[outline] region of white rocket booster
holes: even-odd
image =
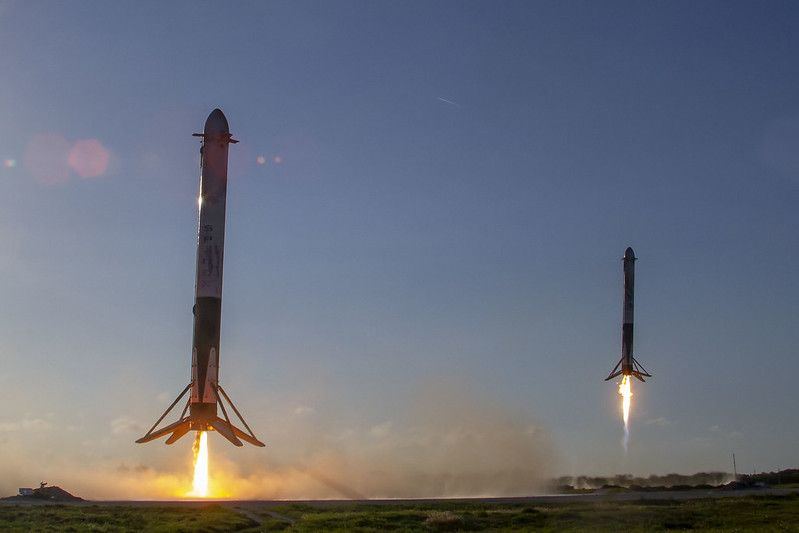
[[[135,442],[143,443],[171,434],[166,443],[170,445],[190,431],[216,431],[237,446],[242,446],[242,440],[254,445],[263,447],[219,383],[219,357],[225,226],[227,170],[229,144],[238,142],[231,137],[227,120],[221,110],[215,109],[207,118],[203,134],[193,134],[202,138],[199,213],[194,316],[193,343],[190,382],[144,437]],[[160,429],[155,429],[187,392],[191,392],[179,420]],[[246,432],[235,426],[229,416],[223,398],[246,429]],[[224,418],[218,416],[217,407],[221,408]]]

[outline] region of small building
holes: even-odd
[[[32,488],[19,488],[19,496],[33,496],[34,494],[34,489]]]

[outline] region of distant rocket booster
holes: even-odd
[[[632,248],[628,247],[623,258],[624,291],[623,310],[622,343],[622,354],[620,360],[605,381],[609,380],[620,375],[636,377],[643,382],[645,377],[651,377],[635,358],[633,354],[634,308],[634,291],[635,263],[637,259]]]
[[[232,138],[226,118],[220,109],[215,109],[207,118],[203,133],[194,135],[202,138],[199,210],[199,222],[196,273],[191,381],[146,434],[135,442],[144,443],[171,434],[165,443],[170,445],[190,431],[216,431],[236,446],[242,446],[242,440],[256,446],[265,446],[256,437],[218,381],[225,221],[228,152],[229,144],[238,142]],[[189,397],[178,421],[156,430],[157,426],[189,391]],[[224,403],[223,398],[247,430],[243,431],[232,423]],[[224,419],[218,416],[217,407],[221,408]]]

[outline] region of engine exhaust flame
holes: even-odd
[[[197,497],[207,497],[209,493],[208,465],[209,461],[208,455],[207,432],[203,431],[199,431],[196,435],[193,447],[194,459],[194,469],[193,486],[192,491],[188,493],[188,496]]]
[[[618,392],[622,399],[622,413],[624,425],[624,437],[622,442],[626,453],[628,446],[630,433],[629,432],[629,416],[631,403],[631,399],[633,395],[631,389],[631,381],[629,375],[624,375],[619,387]]]

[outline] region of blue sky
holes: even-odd
[[[7,449],[0,457],[5,492],[50,476],[95,496],[133,497],[144,483],[136,475],[183,477],[190,447],[132,444],[188,380],[196,236],[197,140],[191,137],[215,106],[223,109],[240,144],[231,147],[221,359],[221,379],[269,449],[236,451],[212,439],[212,454],[243,472],[274,472],[309,463],[369,495],[393,492],[368,484],[376,467],[400,473],[416,463],[439,472],[510,470],[534,463],[542,475],[729,470],[733,451],[743,470],[797,466],[798,283],[799,115],[799,10],[789,2],[279,2],[241,2],[223,7],[211,2],[1,2],[0,7],[0,160],[0,340],[0,440]],[[637,252],[636,356],[655,376],[645,385],[634,384],[631,448],[623,453],[616,388],[603,380],[620,356],[621,255],[628,244]],[[490,439],[460,462],[435,461],[447,436],[473,424],[497,432],[469,414],[503,420],[515,455],[500,453]],[[288,475],[268,486],[249,473],[246,495],[329,495]],[[109,488],[84,480],[79,468],[129,477],[129,483]],[[473,458],[494,453],[512,458],[475,467]]]

